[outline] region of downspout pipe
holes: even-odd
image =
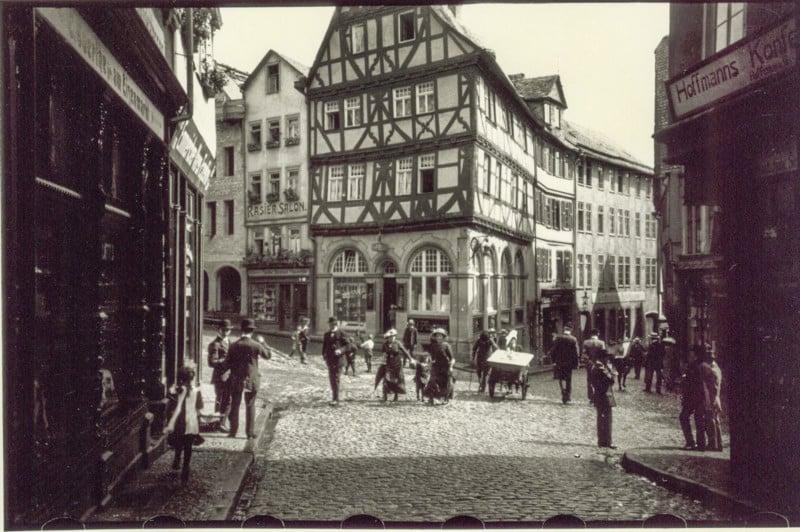
[[[188,101],[184,112],[174,117],[170,120],[171,124],[175,124],[186,121],[191,119],[193,115],[193,95],[194,67],[193,63],[194,45],[194,35],[193,12],[193,8],[186,8],[187,31],[188,37],[186,59],[187,85],[187,95]]]

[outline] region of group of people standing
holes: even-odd
[[[382,398],[385,402],[391,394],[396,402],[398,395],[407,393],[403,368],[407,366],[414,367],[416,371],[415,378],[418,399],[425,397],[432,406],[437,398],[445,402],[452,398],[453,386],[453,365],[455,361],[452,351],[446,340],[447,334],[444,329],[437,328],[432,331],[429,352],[423,356],[415,357],[414,350],[418,343],[417,332],[413,320],[409,320],[402,344],[397,338],[397,332],[393,327],[384,333],[384,341],[382,349],[385,358],[376,371],[375,382],[375,390],[382,384]],[[375,344],[371,334],[365,342],[358,343],[339,328],[338,318],[329,317],[329,330],[323,335],[322,355],[328,370],[332,398],[329,404],[336,407],[339,403],[340,379],[343,366],[346,370],[350,365],[350,361],[359,348],[364,350],[367,370],[371,371],[371,362]],[[431,361],[428,367],[428,357]]]

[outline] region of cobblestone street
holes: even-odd
[[[531,377],[531,389],[525,402],[516,394],[493,400],[477,391],[467,372],[460,372],[453,403],[429,407],[415,401],[411,369],[406,372],[408,394],[396,403],[383,403],[371,393],[373,378],[361,363],[356,376],[342,376],[342,406],[328,407],[329,393],[326,370],[319,356],[312,356],[308,366],[278,353],[261,368],[265,376],[262,395],[279,407],[273,435],[262,439],[250,479],[245,486],[234,519],[269,514],[288,521],[305,520],[339,521],[351,515],[365,513],[390,521],[441,521],[463,513],[488,521],[541,521],[558,514],[573,514],[584,520],[641,520],[658,513],[670,513],[691,521],[729,521],[736,517],[664,489],[641,477],[623,472],[619,462],[625,449],[640,447],[679,448],[684,443],[677,420],[679,397],[642,393],[642,382],[629,378],[627,391],[617,393],[618,406],[614,411],[614,450],[596,448],[595,412],[586,399],[585,372],[576,370],[573,377],[573,404],[563,405],[551,372]],[[285,347],[278,340],[269,339],[278,349]]]

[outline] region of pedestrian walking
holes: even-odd
[[[684,449],[705,451],[706,445],[705,414],[707,409],[701,364],[702,346],[694,346],[688,353],[688,364],[682,379],[682,386],[681,411],[679,415],[680,424],[685,440]],[[694,416],[696,432],[696,442],[691,429],[690,416]]]
[[[403,345],[397,339],[397,332],[394,328],[387,330],[384,336],[384,342],[382,350],[385,355],[385,373],[383,383],[382,401],[386,401],[389,393],[394,395],[393,401],[398,401],[398,394],[406,394],[404,373],[403,369],[404,365],[403,360],[413,361]]]
[[[236,437],[239,425],[239,410],[243,396],[245,403],[245,430],[247,438],[255,438],[255,401],[260,384],[259,358],[271,359],[271,352],[263,342],[256,341],[253,337],[255,325],[251,319],[244,319],[241,323],[242,337],[230,347],[227,364],[231,371],[230,377],[231,393],[230,429],[228,437]]]
[[[606,350],[606,345],[599,337],[599,329],[593,328],[590,333],[590,338],[583,342],[583,363],[586,370],[587,396],[589,403],[592,404],[593,390],[591,382],[591,372],[600,352]]]
[[[309,333],[308,326],[309,320],[305,317],[301,317],[295,330],[292,335],[293,345],[289,356],[293,357],[295,353],[298,353],[303,364],[307,364],[307,348],[309,340]]]
[[[415,326],[415,323],[413,319],[409,319],[403,335],[403,346],[410,356],[410,359],[403,358],[403,367],[407,365],[408,360],[414,360],[414,350],[418,343],[418,332]]]
[[[359,346],[363,353],[366,367],[366,372],[369,373],[371,372],[374,344],[373,334],[368,334],[367,340],[361,342]]]
[[[723,451],[722,443],[720,421],[720,415],[722,411],[721,402],[721,395],[722,372],[716,361],[716,357],[709,345],[705,345],[703,361],[701,365],[701,372],[704,389],[704,396],[706,409],[705,414],[706,442],[706,450],[713,451]]]
[[[626,388],[626,380],[631,368],[628,357],[627,358],[626,347],[630,344],[624,339],[620,339],[618,343],[611,348],[614,354],[613,359],[613,364],[617,374],[617,381],[619,392]]]
[[[613,391],[616,373],[610,361],[610,354],[604,349],[597,354],[597,358],[592,367],[591,375],[593,390],[593,402],[597,415],[597,435],[598,447],[615,449],[612,440],[612,408],[617,406]]]
[[[220,421],[219,430],[226,433],[229,429],[228,418],[230,412],[231,396],[230,383],[229,385],[230,370],[227,365],[227,357],[230,346],[229,336],[232,328],[230,320],[224,319],[218,327],[218,334],[208,347],[207,363],[212,369],[211,381],[215,391],[215,397],[214,412],[220,414]]]
[[[427,353],[423,352],[423,354],[418,357],[420,359],[415,362],[415,374],[414,379],[417,401],[420,401],[424,399],[424,391],[430,378],[430,367],[431,369],[430,357]]]
[[[200,429],[199,414],[203,407],[202,395],[198,387],[194,387],[195,371],[191,366],[183,366],[178,370],[176,386],[172,390],[170,401],[171,414],[165,430],[167,441],[174,450],[174,456],[172,464],[173,471],[181,468],[180,481],[184,483],[188,481],[193,446],[202,442],[203,438],[199,435]],[[181,457],[183,457],[183,462],[181,467]]]
[[[635,337],[632,342],[628,355],[629,362],[632,366],[634,370],[634,376],[635,380],[640,380],[640,375],[645,356],[645,351],[640,338],[639,337]]]
[[[654,373],[656,378],[656,382],[655,386],[657,394],[661,394],[661,389],[663,378],[663,362],[665,354],[664,345],[657,333],[651,333],[651,344],[647,351],[645,359],[645,386],[644,390],[647,394],[651,392]]]
[[[448,403],[453,396],[454,379],[453,374],[453,368],[455,360],[450,345],[446,342],[447,332],[441,328],[434,328],[431,334],[430,354],[431,356],[431,374],[424,394],[429,400],[429,405],[435,405],[435,399],[441,399],[444,403]]]
[[[498,346],[492,337],[493,329],[482,331],[477,341],[474,344],[472,350],[472,362],[476,370],[476,374],[479,382],[478,391],[480,393],[484,392],[489,371],[489,367],[488,360],[494,351],[498,350]]]
[[[351,349],[351,345],[347,337],[338,327],[338,319],[333,316],[328,319],[329,329],[324,335],[323,340],[322,352],[328,371],[332,395],[332,399],[328,404],[336,407],[339,403],[339,397],[340,377],[342,365],[342,357]]]
[[[562,334],[557,336],[551,349],[550,355],[555,365],[554,376],[558,380],[561,391],[562,399],[562,405],[571,402],[572,376],[572,371],[578,368],[579,360],[579,353],[577,341],[571,334],[571,326],[566,325],[563,330]]]

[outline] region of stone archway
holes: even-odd
[[[225,313],[241,314],[241,280],[240,275],[236,269],[227,266],[220,269],[217,274],[217,281],[219,298],[218,310]]]

